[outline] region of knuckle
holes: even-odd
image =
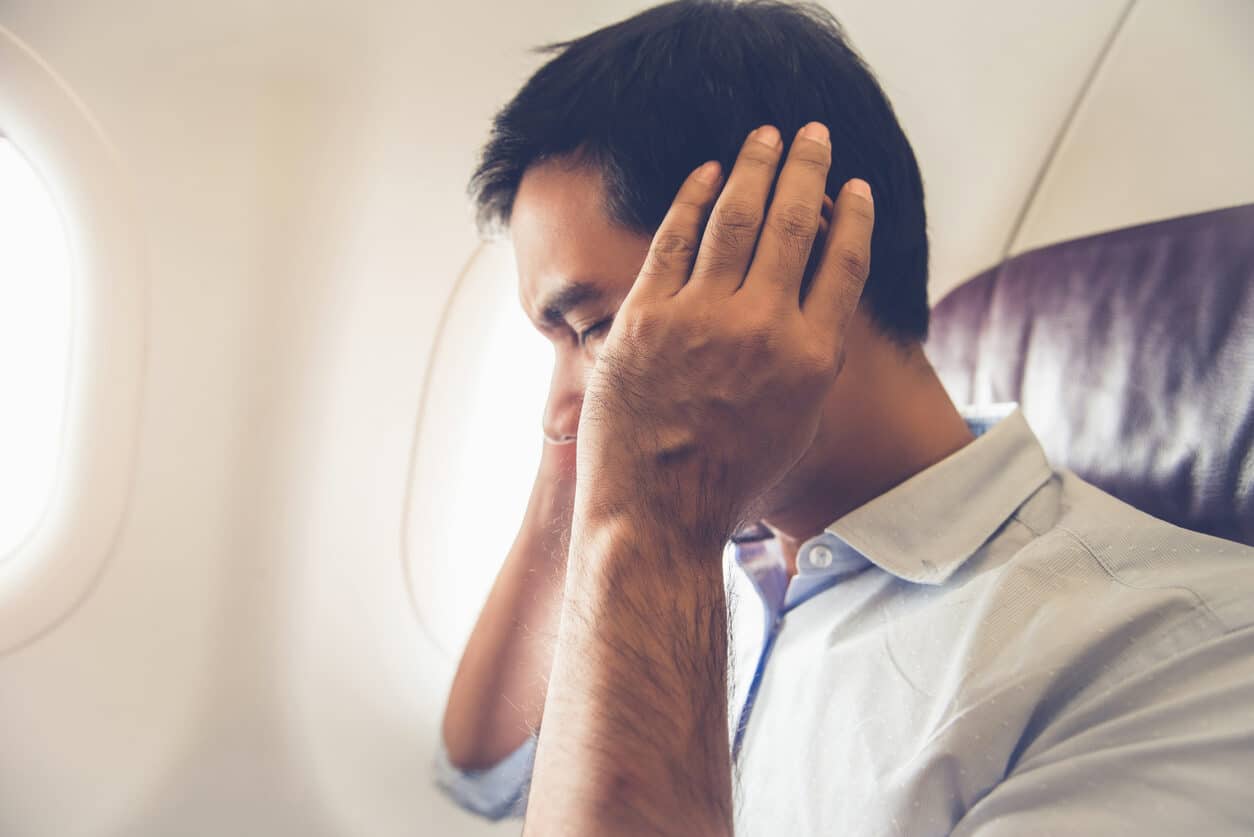
[[[803,239],[808,243],[814,236],[818,229],[818,214],[803,204],[797,203],[788,203],[775,210],[772,215],[772,225],[775,232],[788,239]]]
[[[724,226],[713,226],[709,233],[713,246],[708,254],[712,267],[715,264],[722,266],[735,260],[734,254],[746,249],[752,240],[751,235],[743,228]]]
[[[658,235],[654,242],[653,251],[655,259],[664,266],[668,267],[681,263],[695,251],[695,245],[689,237],[681,233],[673,232],[665,232]]]
[[[850,275],[859,279],[865,279],[869,272],[869,255],[864,248],[848,245],[840,245],[835,250],[834,255],[837,266]]]
[[[657,277],[663,276],[668,272],[669,268],[668,257],[655,251],[650,252],[643,265],[640,272],[640,276]]]
[[[768,168],[773,170],[778,164],[779,152],[773,151],[764,145],[755,141],[750,141],[743,148],[738,158],[737,165],[744,165],[756,168]]]
[[[669,257],[663,254],[653,252],[647,258],[640,272],[641,276],[656,278],[664,278],[671,271],[672,263]]]
[[[719,207],[715,212],[709,228],[709,233],[718,247],[725,250],[739,251],[752,243],[755,239],[762,222],[761,213],[748,204],[733,202]]]
[[[729,201],[716,208],[714,215],[714,226],[741,232],[756,232],[761,223],[761,212],[755,207],[745,202],[739,201]]]
[[[738,269],[743,270],[742,257],[736,255],[743,249],[740,245],[742,240],[729,240],[725,235],[716,233],[712,237],[712,242],[715,246],[706,249],[701,256],[702,261],[701,270],[704,274],[715,275],[721,275],[728,274]]]
[[[826,146],[819,146],[813,142],[794,146],[789,161],[805,170],[819,172],[825,175],[830,163],[830,153]]]

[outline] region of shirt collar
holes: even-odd
[[[1017,405],[963,412],[977,438],[953,454],[833,522],[825,529],[835,539],[887,572],[914,583],[941,585],[957,571],[1053,473],[1040,445]],[[825,571],[799,555],[798,575]],[[998,414],[1010,413],[997,421]]]

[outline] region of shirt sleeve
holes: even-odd
[[[462,770],[452,765],[442,738],[440,738],[434,764],[435,783],[457,803],[467,810],[493,820],[524,816],[527,805],[527,798],[534,762],[537,739],[534,733],[516,750],[491,767],[480,770]]]
[[[1254,833],[1254,805],[1250,805],[1249,780],[1254,771],[1254,629],[1246,628],[1217,638],[1123,682],[1095,700],[1051,724],[1004,780],[968,810],[952,832],[953,837],[1018,837],[1030,834],[1121,834],[1156,835]]]

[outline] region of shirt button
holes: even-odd
[[[833,553],[827,546],[821,545],[816,545],[809,551],[809,561],[812,566],[819,569],[824,569],[829,567],[833,561]]]

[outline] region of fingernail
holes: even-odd
[[[848,181],[846,186],[852,194],[865,198],[869,201],[873,201],[871,190],[869,184],[861,179],[855,178]]]
[[[801,129],[801,135],[811,140],[827,145],[829,144],[829,132],[826,126],[818,122],[810,122]]]
[[[779,148],[782,143],[780,134],[777,128],[770,125],[766,125],[758,128],[753,134],[754,139],[774,149]]]
[[[696,172],[696,179],[700,182],[711,184],[718,180],[721,168],[719,162],[715,161],[709,161],[701,166]]]

